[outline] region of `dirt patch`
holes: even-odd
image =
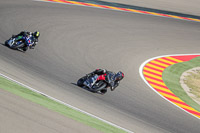
[[[196,102],[200,105],[200,67],[196,67],[184,72],[181,76],[180,79],[180,83],[182,87],[188,95],[189,96]]]

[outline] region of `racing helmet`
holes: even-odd
[[[35,34],[33,34],[35,38],[39,38],[40,34],[37,30],[36,32],[33,33]]]
[[[120,71],[117,73],[116,72],[115,79],[115,80],[119,81],[123,79],[124,77],[124,73]]]

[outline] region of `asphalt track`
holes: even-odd
[[[200,121],[196,118],[186,113],[160,97],[147,86],[140,77],[139,72],[139,66],[147,59],[157,56],[171,54],[198,53],[200,49],[199,44],[200,23],[153,16],[108,10],[84,7],[49,3],[37,2],[29,0],[8,0],[6,1],[0,1],[0,43],[2,43],[12,35],[24,30],[35,31],[36,29],[40,31],[41,35],[38,46],[33,50],[28,50],[25,54],[18,51],[14,51],[2,45],[0,47],[0,71],[4,74],[20,81],[47,94],[97,116],[135,132],[165,132],[198,133],[200,129],[199,125]],[[125,77],[118,88],[113,92],[109,92],[105,95],[93,94],[74,85],[79,77],[97,68],[105,68],[117,72],[119,69],[125,73]],[[34,126],[28,125],[34,129]]]

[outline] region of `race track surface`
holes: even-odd
[[[198,53],[200,49],[199,46],[200,23],[159,17],[146,15],[123,12],[109,10],[68,5],[56,4],[39,2],[28,0],[9,0],[5,1],[0,1],[0,43],[4,43],[12,34],[16,34],[23,30],[33,31],[37,30],[41,32],[41,36],[38,44],[34,50],[30,50],[25,53],[12,50],[0,44],[0,71],[4,74],[49,95],[111,122],[125,128],[135,132],[165,132],[198,133],[200,129],[199,125],[200,121],[196,118],[186,113],[160,97],[147,86],[140,77],[139,72],[140,65],[147,59],[157,56],[171,54],[175,54]],[[108,91],[108,93],[104,95],[93,94],[74,85],[80,77],[92,71],[97,68],[104,68],[116,72],[120,70],[125,73],[125,77],[118,88],[113,92]],[[31,124],[29,128],[34,128]]]

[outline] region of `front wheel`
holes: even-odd
[[[8,40],[6,40],[4,44],[6,46],[8,46]]]
[[[86,76],[85,76],[81,78],[77,81],[77,85],[81,87],[83,87],[85,85],[83,84],[86,79]]]

